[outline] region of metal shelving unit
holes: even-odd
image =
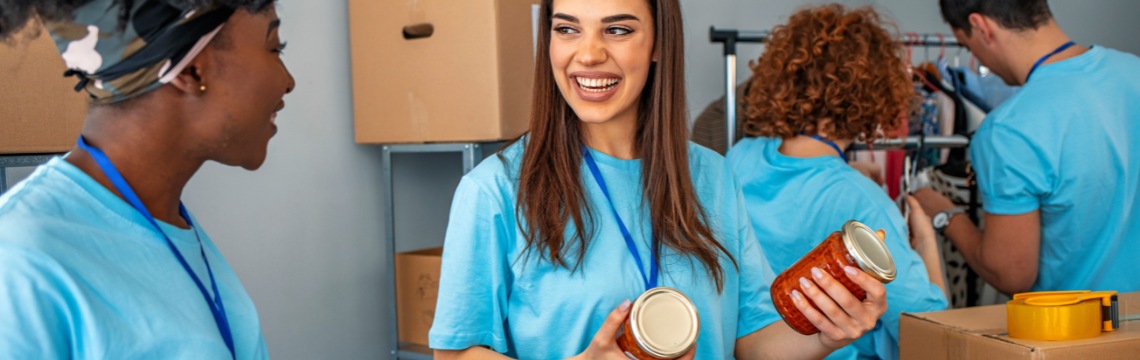
[[[19,154],[15,155],[0,155],[0,195],[8,190],[7,168],[12,167],[31,167],[38,166],[47,162],[53,157],[63,155],[61,154]]]
[[[382,181],[383,205],[386,210],[384,217],[386,247],[388,251],[385,257],[391,274],[386,280],[385,287],[389,296],[390,305],[392,342],[396,347],[391,353],[393,360],[433,360],[432,350],[425,346],[399,342],[398,313],[396,302],[395,273],[396,236],[395,227],[395,206],[393,197],[392,154],[397,153],[460,153],[462,157],[462,164],[463,174],[470,172],[483,158],[483,149],[488,148],[493,150],[501,146],[502,142],[493,142],[487,143],[471,142],[469,143],[447,143],[396,145],[383,145],[382,152]]]

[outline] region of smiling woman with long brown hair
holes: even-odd
[[[740,193],[722,157],[688,142],[681,14],[677,0],[547,0],[542,3],[531,130],[464,177],[455,195],[445,242],[438,304],[429,340],[438,358],[492,358],[557,359],[573,357],[627,359],[614,340],[634,298],[656,285],[672,287],[687,295],[700,315],[700,331],[695,347],[681,358],[821,358],[871,329],[886,307],[883,286],[859,270],[849,269],[850,277],[870,293],[863,302],[825,273],[796,293],[798,306],[823,333],[802,337],[781,321],[771,302],[769,287],[774,276],[751,230]],[[807,305],[805,297],[813,300],[820,310]]]

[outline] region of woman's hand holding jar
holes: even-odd
[[[818,337],[822,345],[829,349],[835,350],[847,345],[874,328],[878,319],[887,310],[886,290],[881,282],[869,276],[861,270],[847,265],[844,269],[849,279],[866,291],[867,297],[860,302],[845,286],[830,275],[816,268],[812,268],[813,279],[800,278],[800,290],[793,290],[792,294],[794,306],[814,325],[820,330]],[[805,295],[821,309],[817,310],[805,301]]]
[[[610,313],[603,324],[595,334],[587,349],[581,353],[571,358],[573,360],[627,360],[631,359],[619,348],[616,338],[618,333],[630,312],[631,302],[627,299]],[[688,352],[676,360],[692,360],[695,355],[696,345]]]

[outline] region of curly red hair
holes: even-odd
[[[765,54],[749,64],[754,73],[748,91],[743,100],[746,108],[744,130],[751,135],[788,139],[799,134],[815,135],[822,133],[833,139],[873,140],[898,128],[916,96],[903,60],[903,49],[884,25],[895,26],[882,20],[871,7],[861,7],[849,11],[837,3],[800,10],[790,17],[788,24],[775,27],[768,37]]]

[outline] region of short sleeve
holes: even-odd
[[[501,353],[508,353],[508,344],[504,324],[507,319],[508,293],[511,279],[506,244],[513,231],[504,220],[502,202],[470,177],[464,177],[457,189],[453,201],[444,245],[437,303],[432,327],[429,333],[429,346],[434,349],[449,350],[461,350],[476,346],[488,346]]]
[[[1024,214],[1037,209],[1040,204],[1040,199],[1049,193],[1051,188],[1047,171],[1051,168],[1041,152],[1042,148],[1034,144],[1033,140],[1026,135],[999,124],[993,124],[980,130],[971,141],[970,152],[971,161],[976,174],[984,209],[989,213],[1005,215]]]
[[[771,267],[755,235],[745,208],[743,194],[736,190],[738,211],[736,215],[738,236],[741,242],[739,256],[740,296],[738,321],[736,338],[750,334],[782,319],[776,309],[771,296],[770,290],[771,284],[776,276]]]
[[[0,359],[66,359],[71,357],[70,339],[71,329],[69,321],[65,281],[60,276],[63,272],[56,263],[42,254],[25,250],[0,247],[0,290],[0,323],[5,325],[0,327]]]

